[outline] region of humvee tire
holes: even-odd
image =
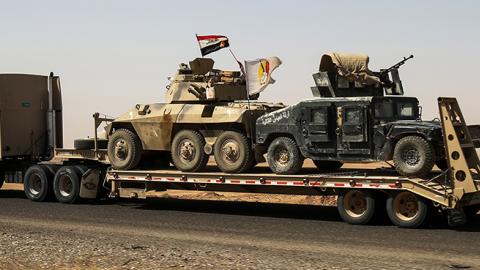
[[[108,143],[108,156],[113,168],[121,170],[127,170],[135,168],[139,163],[141,159],[142,153],[142,145],[137,135],[131,131],[126,129],[117,129],[110,137]]]
[[[192,130],[180,130],[175,136],[172,142],[171,147],[171,151],[172,161],[174,165],[178,170],[186,172],[195,172],[200,171],[204,169],[209,159],[208,155],[204,152],[205,140],[203,136],[199,132]]]
[[[370,223],[373,219],[377,208],[375,199],[373,195],[370,191],[366,190],[348,190],[339,194],[337,200],[337,207],[340,217],[346,222],[350,224],[359,225],[364,225]]]
[[[95,143],[93,138],[90,138],[86,139],[75,139],[74,142],[74,149],[81,150],[87,150],[94,149],[95,147]],[[97,143],[98,149],[107,149],[108,147],[108,140],[106,139],[97,139]]]
[[[35,165],[28,168],[25,174],[24,179],[24,190],[26,197],[32,201],[36,201],[41,202],[49,200],[53,198],[53,190],[52,185],[53,181],[53,174],[46,166],[40,165]]]
[[[418,136],[406,136],[398,141],[394,149],[393,159],[394,165],[398,173],[404,176],[411,177],[422,177],[430,173],[435,163],[435,151],[431,144],[423,138]]]
[[[274,173],[279,174],[295,174],[301,169],[303,164],[304,158],[300,152],[296,143],[293,139],[286,137],[278,137],[269,145],[267,153],[267,160],[270,168]]]
[[[240,173],[245,171],[252,167],[253,163],[254,155],[250,147],[249,141],[245,135],[239,132],[235,131],[225,131],[220,134],[216,140],[214,148],[214,157],[217,164],[221,171],[229,173]]]
[[[322,171],[335,171],[339,169],[343,166],[343,163],[339,161],[329,161],[317,160],[313,160],[313,162],[317,168],[318,169]]]

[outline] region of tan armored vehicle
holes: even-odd
[[[255,124],[257,117],[285,106],[278,104],[250,101],[258,99],[258,95],[247,97],[245,77],[239,71],[225,71],[213,69],[214,60],[206,58],[197,58],[188,64],[181,64],[176,75],[171,79],[171,83],[167,86],[165,98],[166,103],[161,103],[137,105],[132,109],[116,119],[106,128],[109,136],[108,151],[109,158],[113,168],[127,170],[157,160],[156,165],[168,165],[171,160],[177,169],[184,171],[200,171],[206,166],[209,156],[213,154],[217,165],[222,171],[232,173],[242,172],[254,166],[256,162],[263,161],[261,156],[255,157],[254,144]],[[140,162],[143,156],[145,161]]]

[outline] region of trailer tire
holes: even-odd
[[[74,149],[81,150],[90,150],[95,148],[95,144],[94,139],[90,138],[88,139],[75,139],[74,142]],[[98,149],[107,149],[108,147],[108,140],[106,139],[97,139],[97,143]]]
[[[335,171],[340,169],[343,165],[343,163],[339,161],[331,161],[317,160],[313,160],[313,162],[317,168],[318,169],[321,171]]]
[[[418,136],[406,136],[399,140],[395,146],[394,150],[393,159],[394,165],[398,173],[404,176],[411,177],[422,177],[430,173],[435,163],[435,151],[431,144],[426,140]]]
[[[113,168],[121,170],[127,170],[135,168],[140,162],[143,150],[142,149],[142,145],[138,136],[133,132],[129,130],[125,129],[117,129],[110,137],[108,144],[108,156]]]
[[[391,193],[386,202],[386,208],[388,216],[391,222],[395,225],[399,227],[408,228],[416,228],[420,227],[425,224],[427,220],[429,209],[428,203],[426,199],[408,191],[399,191],[401,192]]]
[[[373,195],[373,193],[367,190],[349,190],[340,193],[337,199],[337,207],[340,217],[346,222],[350,224],[357,225],[364,225],[370,223],[373,219],[375,215],[376,209],[376,201]]]
[[[34,165],[29,167],[25,173],[24,180],[24,191],[27,198],[32,201],[42,202],[45,201],[53,199],[53,190],[52,186],[53,180],[53,173],[46,167],[42,165]]]
[[[267,160],[270,168],[274,173],[279,174],[294,174],[298,172],[302,168],[304,159],[295,141],[288,137],[278,137],[269,145],[267,153]]]
[[[467,219],[467,221],[470,221],[475,219],[477,214],[479,213],[480,209],[480,205],[474,205],[470,206],[467,206],[463,208],[463,210]]]
[[[56,172],[53,183],[53,188],[55,196],[58,201],[62,203],[69,203],[71,204],[76,202],[81,198],[79,197],[80,191],[80,184],[81,178],[84,172],[80,170],[84,168],[80,166],[63,166]]]
[[[214,157],[217,165],[221,171],[228,173],[240,173],[245,171],[249,169],[252,165],[254,161],[254,155],[250,147],[249,141],[245,135],[239,132],[235,131],[225,131],[220,134],[216,140],[214,147]]]
[[[192,130],[180,130],[175,136],[172,142],[171,148],[171,152],[172,162],[178,170],[186,172],[195,172],[200,171],[204,169],[209,159],[208,155],[204,152],[205,140],[203,136],[199,132]]]

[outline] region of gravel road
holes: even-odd
[[[164,268],[185,269],[341,269],[480,269],[480,217],[470,225],[457,229],[448,228],[441,222],[427,229],[410,230],[397,228],[386,223],[368,226],[352,226],[341,222],[334,208],[303,205],[164,199],[155,199],[144,201],[102,201],[96,204],[67,205],[56,203],[35,203],[27,200],[21,191],[0,190],[0,269],[159,269]]]

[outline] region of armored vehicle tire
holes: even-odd
[[[208,161],[208,155],[204,152],[205,140],[203,136],[199,132],[192,130],[182,130],[177,133],[172,141],[171,150],[172,161],[176,168],[181,171],[189,172],[193,172],[200,171],[204,169]]]
[[[399,174],[409,177],[422,177],[430,173],[435,163],[435,151],[431,144],[423,138],[416,136],[406,136],[398,141],[394,148],[393,161],[396,169]]]
[[[90,139],[78,139],[74,140],[74,149],[81,150],[87,150],[94,149],[95,147],[95,143],[93,138],[88,138]],[[97,139],[98,149],[107,149],[108,147],[108,140],[106,139]]]
[[[52,186],[53,180],[53,173],[45,166],[39,165],[35,165],[28,168],[25,174],[24,179],[24,191],[27,198],[33,201],[38,201],[40,202],[52,199],[53,197],[53,190]]]
[[[343,165],[343,163],[339,161],[329,161],[317,160],[313,160],[313,162],[318,169],[322,171],[326,171],[326,170],[330,171],[334,171],[340,169]]]
[[[375,198],[371,192],[367,190],[349,190],[344,192],[340,193],[337,199],[337,207],[340,217],[346,222],[350,224],[361,225],[367,224],[372,221],[375,214],[376,204]]]
[[[269,145],[267,153],[267,160],[270,168],[274,173],[279,174],[294,174],[298,172],[302,167],[304,159],[295,141],[288,137],[278,137]]]
[[[142,153],[142,145],[137,135],[131,131],[126,129],[118,129],[110,136],[108,144],[108,156],[113,168],[121,170],[127,170],[135,168],[139,163],[141,159]]]
[[[229,173],[240,173],[245,171],[252,167],[254,160],[254,155],[250,147],[249,141],[245,135],[239,132],[233,131],[223,131],[218,137],[215,142],[214,149],[214,157],[217,165],[221,171]]]
[[[74,203],[79,200],[80,188],[80,183],[83,172],[76,166],[63,166],[56,172],[53,183],[53,188],[55,196],[58,201],[62,203]]]
[[[386,208],[388,216],[392,223],[397,226],[407,228],[417,228],[421,226],[426,222],[428,214],[428,204],[426,200],[422,197],[408,191],[399,191],[401,192],[394,193],[389,196],[386,202]]]

